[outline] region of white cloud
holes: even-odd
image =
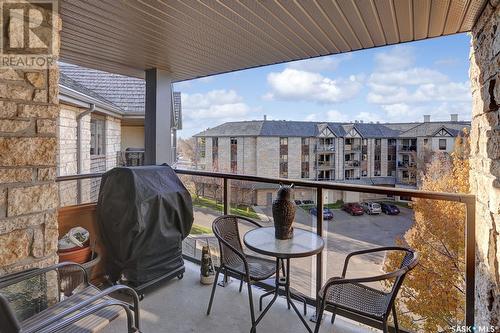
[[[402,121],[412,116],[413,120],[419,120],[423,114],[431,114],[439,112],[452,113],[444,108],[455,108],[455,105],[459,105],[460,110],[471,101],[471,95],[469,82],[455,82],[450,80],[448,76],[440,71],[428,68],[414,66],[414,53],[411,48],[404,46],[399,46],[388,51],[379,53],[375,57],[375,70],[369,77],[367,85],[369,89],[366,99],[368,103],[380,105],[391,121]]]
[[[376,71],[395,71],[407,68],[413,65],[415,60],[414,49],[410,47],[406,46],[395,46],[384,52],[380,52],[375,55],[375,61]]]
[[[410,69],[395,71],[375,72],[370,75],[369,82],[374,84],[395,85],[416,85],[430,83],[438,83],[445,82],[448,80],[447,76],[437,71],[431,69],[415,67]]]
[[[353,120],[348,118],[350,117],[344,112],[341,112],[337,110],[330,110],[326,112],[326,115],[325,120],[331,122],[349,122]]]
[[[312,114],[308,114],[305,118],[304,120],[307,121],[316,121],[317,119],[317,114],[313,113]]]
[[[337,69],[341,62],[352,59],[352,54],[348,53],[347,54],[327,56],[315,58],[296,61],[288,63],[287,66],[289,68],[311,72],[333,71]]]
[[[410,88],[403,86],[379,85],[369,85],[372,89],[367,95],[367,102],[375,104],[384,104],[415,103],[438,102],[442,101],[455,102],[467,102],[471,100],[470,86],[468,82],[444,82],[439,84],[429,83],[420,85],[415,88]]]
[[[209,127],[212,127],[228,121],[235,121],[248,120],[252,118],[257,118],[256,113],[261,113],[260,109],[251,107],[244,102],[242,97],[233,90],[228,90],[222,89],[220,90],[213,90],[206,93],[198,93],[192,94],[184,93],[181,95],[184,121],[183,121],[185,133],[193,134],[201,131]]]
[[[271,91],[262,97],[269,100],[275,99],[296,100],[312,101],[322,103],[335,103],[344,101],[352,98],[357,95],[362,86],[362,77],[353,75],[348,78],[331,79],[318,73],[309,72],[290,68],[287,68],[281,72],[273,72],[267,75],[267,80],[271,87]]]
[[[442,102],[442,103],[422,105],[413,105],[405,103],[390,104],[381,106],[382,110],[386,113],[385,121],[394,122],[400,121],[422,121],[424,115],[431,115],[431,120],[449,120],[450,114],[458,114],[460,119],[470,119],[471,104],[467,102]]]

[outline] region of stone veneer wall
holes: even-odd
[[[5,68],[0,70],[0,275],[29,268],[46,266],[58,262],[56,253],[58,236],[57,213],[59,202],[56,182],[57,130],[56,120],[59,114],[58,87],[59,72],[56,64],[54,69],[36,70]],[[55,50],[59,50],[59,35],[57,31]],[[60,29],[60,21],[54,17],[55,22]]]
[[[110,116],[107,116],[105,129],[106,129],[105,135],[106,145],[105,152],[106,150],[106,170],[110,169],[117,166],[118,157],[121,147],[121,119]]]
[[[500,68],[500,8],[499,1],[490,1],[472,31],[472,40],[470,62],[470,74],[473,102],[473,107],[471,135],[471,171],[470,178],[471,190],[477,196],[476,207],[476,243],[477,247],[476,284],[476,325],[493,325],[500,326],[500,218]]]

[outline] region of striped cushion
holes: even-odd
[[[68,308],[84,301],[90,297],[97,294],[101,291],[94,286],[90,285],[81,291],[31,317],[22,322],[22,331],[28,333],[38,331],[34,328],[40,321],[44,321]],[[105,308],[74,323],[59,332],[84,333],[96,332],[103,328],[124,311],[120,306],[111,306]],[[99,300],[92,303],[88,307],[99,303],[106,300],[110,300],[110,297],[105,296]],[[71,317],[69,314],[66,318]]]

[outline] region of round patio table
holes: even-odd
[[[248,231],[244,236],[244,244],[251,250],[257,253],[277,258],[276,259],[276,281],[274,291],[266,294],[274,293],[273,298],[260,315],[255,322],[255,327],[265,315],[276,300],[279,294],[280,287],[284,288],[285,295],[288,307],[292,307],[308,331],[312,331],[308,324],[292,300],[290,292],[290,259],[312,256],[321,252],[324,247],[324,242],[322,238],[314,233],[300,228],[294,228],[294,233],[293,238],[286,240],[280,240],[275,238],[275,231],[274,227],[263,227]],[[286,262],[286,272],[282,278],[280,278],[280,262]],[[256,328],[252,326],[252,332],[255,332]]]

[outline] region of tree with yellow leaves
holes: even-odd
[[[449,331],[451,327],[463,324],[465,311],[465,241],[464,237],[465,219],[465,207],[462,203],[423,199],[414,199],[414,224],[399,243],[415,249],[420,255],[419,265],[407,277],[401,289],[398,301],[398,318],[402,326],[419,331],[430,332]],[[421,189],[428,191],[459,193],[469,193],[469,160],[468,131],[461,136],[457,138],[454,152],[450,154],[438,153],[433,156],[431,163],[427,165],[427,170],[422,176]],[[386,269],[396,269],[402,259],[390,254],[386,261]]]

